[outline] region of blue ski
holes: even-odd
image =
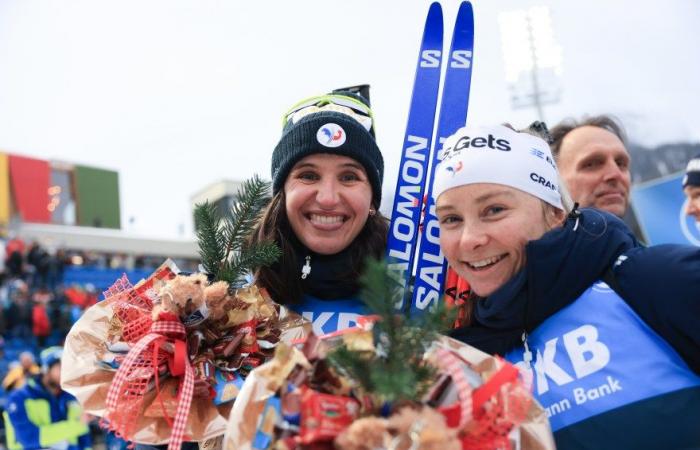
[[[461,3],[457,16],[454,28],[443,87],[437,133],[437,137],[432,154],[429,178],[426,180],[427,192],[422,234],[420,236],[416,264],[416,277],[411,307],[411,311],[423,311],[442,297],[446,268],[446,262],[439,246],[439,227],[435,212],[435,204],[432,198],[432,183],[436,166],[440,159],[439,151],[445,139],[466,124],[472,68],[472,58],[474,35],[474,23],[472,4],[467,1]]]
[[[422,202],[429,164],[441,71],[443,40],[443,16],[440,4],[434,1],[431,5],[426,19],[416,71],[397,184],[391,218],[392,219],[387,246],[387,256],[390,271],[400,284],[402,291],[401,301],[395,307],[402,308],[406,290],[412,271],[419,230]]]

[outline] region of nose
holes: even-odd
[[[461,233],[460,242],[460,248],[464,251],[470,251],[477,250],[488,242],[488,236],[483,226],[477,223],[469,223],[465,222]]]
[[[620,168],[620,167],[615,160],[612,159],[607,162],[605,167],[604,178],[605,181],[622,181],[627,174],[627,170]]]
[[[699,202],[688,200],[686,204],[685,212],[687,215],[691,215],[695,216],[696,215],[700,215],[700,208],[695,204]]]
[[[339,187],[336,181],[330,177],[318,184],[318,189],[316,195],[316,200],[320,207],[330,209],[334,207],[338,204],[340,196],[339,195]]]

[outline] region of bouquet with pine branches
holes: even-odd
[[[419,316],[394,310],[399,291],[383,263],[369,261],[362,280],[364,288],[360,296],[374,316],[361,319],[357,328],[327,336],[310,336],[301,347],[278,346],[273,360],[251,372],[232,411],[224,440],[224,450],[240,449],[333,449],[356,450],[406,449],[441,450],[513,448],[545,449],[554,448],[546,416],[518,376],[517,369],[500,358],[490,356],[464,344],[440,335],[453,324],[454,314],[444,307],[437,307]]]
[[[151,444],[169,443],[170,448],[179,449],[183,439],[201,441],[221,435],[228,412],[248,372],[271,358],[275,348],[282,340],[295,338],[304,333],[301,318],[274,303],[264,290],[249,284],[249,274],[261,266],[273,264],[281,253],[274,242],[248,246],[243,244],[269,200],[269,184],[256,177],[243,183],[231,210],[219,211],[213,204],[205,203],[195,207],[195,223],[201,258],[200,273],[183,273],[168,259],[148,279],[132,285],[124,275],[105,294],[105,300],[89,310],[73,327],[67,338],[63,369],[63,387],[77,397],[87,411],[102,417],[105,426],[128,440]]]

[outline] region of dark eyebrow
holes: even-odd
[[[295,166],[294,166],[292,170],[298,170],[304,168],[309,168],[318,169],[318,166],[312,163],[308,162],[304,163],[301,163]],[[345,163],[340,166],[343,168],[352,168],[360,170],[364,170],[364,168],[361,164],[352,162],[353,163]]]
[[[345,167],[352,168],[360,170],[364,170],[364,168],[361,164],[352,162],[353,163],[345,163],[340,167]]]
[[[307,163],[301,163],[296,165],[292,168],[293,172],[294,170],[298,170],[304,168],[317,168],[317,166],[311,163]]]

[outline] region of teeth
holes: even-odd
[[[471,266],[475,268],[481,268],[494,263],[500,260],[502,256],[496,256],[490,258],[478,261],[467,263]]]
[[[343,216],[328,216],[315,214],[311,214],[310,217],[311,221],[322,224],[332,224],[339,223],[343,221]]]

